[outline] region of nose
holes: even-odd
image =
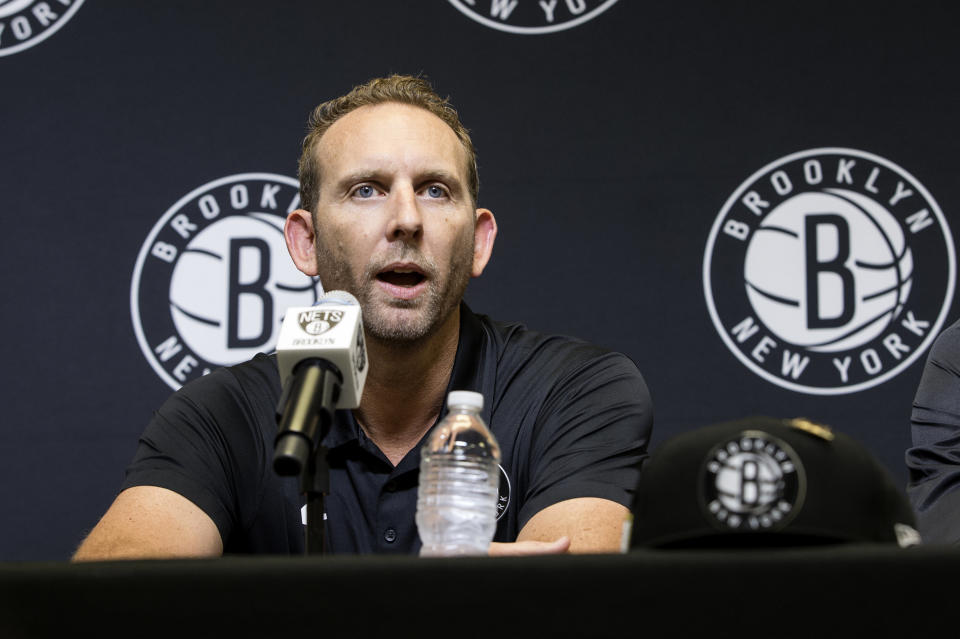
[[[423,227],[423,220],[418,204],[416,194],[412,187],[405,186],[400,188],[395,188],[391,193],[390,216],[387,229],[387,236],[391,241],[400,240],[409,241],[421,238]]]

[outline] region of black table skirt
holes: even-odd
[[[296,632],[315,637],[346,636],[496,637],[728,637],[915,636],[937,630],[939,636],[957,636],[954,619],[960,608],[953,584],[960,573],[960,550],[944,547],[845,546],[796,549],[715,551],[644,551],[621,555],[563,556],[506,558],[421,559],[414,557],[228,557],[220,559],[67,563],[0,563],[0,637],[82,636],[165,637],[277,637]]]

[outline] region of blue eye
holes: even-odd
[[[376,193],[373,187],[369,185],[362,185],[355,190],[354,193],[358,197],[366,199],[371,197]]]
[[[439,198],[443,197],[447,194],[442,187],[435,185],[431,185],[427,190],[427,194],[432,198]]]

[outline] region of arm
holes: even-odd
[[[135,486],[122,491],[73,556],[72,561],[88,561],[118,559],[191,557],[213,557],[222,555],[223,546],[218,529],[207,514],[187,499],[168,489],[152,486]]]
[[[652,424],[652,405],[647,388],[635,365],[623,356],[612,354],[602,357],[593,357],[554,386],[539,411],[527,499],[523,509],[529,512],[513,544],[493,544],[490,555],[558,553],[616,553],[621,551],[624,525],[630,514],[628,507],[638,480],[640,464],[645,457]]]
[[[540,554],[581,553],[620,553],[624,522],[629,513],[627,508],[615,502],[600,498],[574,498],[551,505],[535,514],[522,529],[514,543],[492,543],[489,554],[493,556],[506,556]]]
[[[518,542],[527,541],[551,541],[565,536],[570,540],[569,551],[573,553],[620,553],[623,525],[630,511],[624,506],[608,499],[585,497],[566,500],[552,505],[540,511],[531,518],[518,535]]]
[[[262,457],[264,437],[257,429],[259,423],[273,419],[275,399],[269,386],[271,378],[257,384],[259,374],[276,371],[271,362],[258,361],[239,371],[220,369],[190,383],[171,395],[155,413],[141,435],[133,458],[127,467],[119,495],[74,554],[73,560],[160,557],[208,557],[222,555],[234,532],[247,524],[241,505],[251,503],[250,495],[257,495],[262,483]],[[241,381],[240,374],[255,389],[249,393]]]

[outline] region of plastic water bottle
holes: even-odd
[[[470,391],[451,391],[447,397],[448,414],[434,430],[422,449],[416,521],[422,543],[421,556],[485,555],[495,533],[499,482],[498,464],[501,458],[499,445],[480,415],[483,405],[483,394]]]

